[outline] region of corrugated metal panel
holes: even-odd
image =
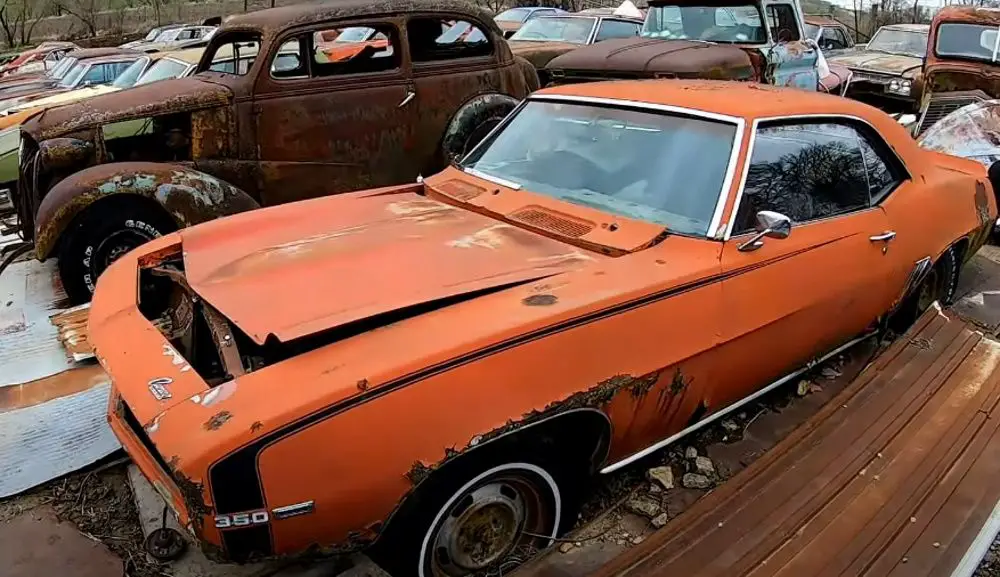
[[[1000,345],[957,318],[935,307],[825,408],[749,467],[701,500],[649,539],[596,572],[595,576],[784,576],[949,576],[962,566],[975,566],[978,544],[992,540],[997,524],[989,522],[1000,495]]]

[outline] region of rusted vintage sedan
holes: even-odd
[[[406,182],[437,171],[478,142],[539,83],[531,63],[514,56],[488,12],[463,2],[436,0],[336,0],[320,5],[298,5],[233,16],[214,34],[194,76],[139,87],[48,110],[24,122],[21,133],[20,176],[14,195],[21,236],[34,242],[38,259],[58,257],[61,278],[70,298],[79,303],[90,299],[97,277],[111,261],[137,245],[175,229],[236,212],[313,197]],[[331,37],[349,46],[347,30],[368,32],[377,41],[357,43],[334,59],[315,44]],[[478,34],[448,35],[460,23]],[[149,161],[175,163],[152,166]],[[225,53],[227,66],[218,63]]]
[[[884,26],[877,31],[863,50],[848,51],[828,58],[831,64],[847,67],[853,72],[853,78],[846,95],[879,107],[888,112],[914,113],[919,108],[921,80],[920,72],[927,49],[929,25],[923,24],[897,24]]]
[[[812,362],[844,349],[868,331],[953,295],[961,265],[982,245],[998,213],[993,187],[982,164],[921,149],[897,122],[876,109],[848,99],[753,84],[664,80],[571,85],[535,92],[462,162],[420,182],[244,213],[164,236],[120,258],[101,279],[91,308],[90,339],[114,384],[108,418],[127,451],[205,548],[223,558],[239,560],[311,550],[344,551],[365,546],[396,576],[460,576],[488,568],[515,548],[545,545],[574,523],[589,474],[615,472],[796,376]]]

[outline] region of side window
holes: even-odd
[[[603,20],[598,31],[595,41],[598,42],[612,38],[626,38],[638,36],[640,32],[640,27],[638,23],[616,20]]]
[[[386,24],[371,24],[316,31],[310,34],[308,39],[311,44],[312,76],[322,76],[382,72],[399,68],[401,61],[401,52],[399,48],[399,36],[394,27]]]
[[[825,27],[822,29],[821,44],[822,48],[831,50],[847,48],[846,42],[840,29],[831,27]]]
[[[879,203],[886,197],[906,178],[906,174],[900,165],[898,160],[884,142],[876,135],[866,135],[862,133],[857,136],[862,152],[868,180],[868,187],[872,205]]]
[[[214,72],[239,75],[244,75],[248,72],[256,57],[260,47],[260,36],[254,33],[235,32],[226,35],[220,43],[213,42],[209,49],[211,55],[209,60],[210,64],[208,69]],[[200,68],[196,72],[204,71]]]
[[[834,123],[817,123],[813,124],[785,124],[763,125],[757,131],[745,185],[732,234],[743,234],[754,230],[757,211],[765,210],[777,211],[798,223],[839,215],[869,207],[870,188],[857,133],[852,127]]]
[[[838,40],[845,49],[851,46],[851,43],[844,29],[838,27],[834,30]]]
[[[301,55],[301,48],[303,43],[297,38],[282,43],[274,57],[270,67],[271,75],[276,78],[299,78],[308,76],[308,72],[305,61]]]
[[[800,39],[796,19],[796,15],[794,10],[790,4],[771,4],[767,6],[767,17],[773,40],[776,42],[785,42],[796,41]]]
[[[101,83],[105,82],[105,77],[107,70],[107,65],[101,65],[99,64],[91,66],[82,79],[80,83],[81,86],[90,84],[91,85],[101,84]]]
[[[117,62],[108,64],[105,67],[105,73],[103,83],[108,83],[112,82],[123,72],[128,68],[131,62]]]
[[[407,34],[412,56],[414,62],[424,62],[486,56],[493,51],[485,34],[475,25],[466,21],[450,21],[437,18],[413,18],[407,24]]]

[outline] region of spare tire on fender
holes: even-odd
[[[465,104],[456,112],[448,126],[442,141],[442,151],[447,162],[457,161],[465,156],[481,141],[519,104],[518,100],[510,96],[501,94],[487,94],[476,97]]]

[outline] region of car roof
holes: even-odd
[[[328,0],[322,4],[299,4],[260,10],[228,17],[220,28],[220,33],[223,29],[238,28],[255,28],[273,33],[277,33],[288,27],[299,25],[306,25],[338,18],[392,14],[404,12],[421,12],[430,13],[439,12],[475,15],[485,24],[493,23],[492,15],[482,8],[460,0],[384,0],[376,2],[371,0]],[[498,27],[494,32],[499,33]]]
[[[134,61],[146,56],[139,52],[124,52],[117,54],[104,56],[100,57],[88,58],[83,61],[87,64],[99,64],[126,61]]]
[[[171,57],[171,58],[192,64],[198,64],[205,50],[205,46],[199,46],[199,47],[170,51],[166,51],[161,53],[157,53],[157,58]]]
[[[890,25],[886,25],[880,28],[918,32],[929,32],[929,24],[892,24]]]
[[[952,5],[944,7],[935,14],[934,19],[936,21],[951,20],[972,23],[981,22],[994,24],[1000,21],[1000,9],[975,6],[967,6]]]
[[[712,114],[723,115],[752,119],[807,114],[860,116],[869,117],[873,108],[857,101],[829,95],[825,93],[746,82],[661,79],[569,84],[543,89],[535,93],[535,96],[554,95],[623,100],[655,105],[681,107]]]
[[[131,50],[112,47],[105,47],[103,48],[86,48],[74,49],[66,55],[80,60],[116,55],[131,55],[137,53]]]

